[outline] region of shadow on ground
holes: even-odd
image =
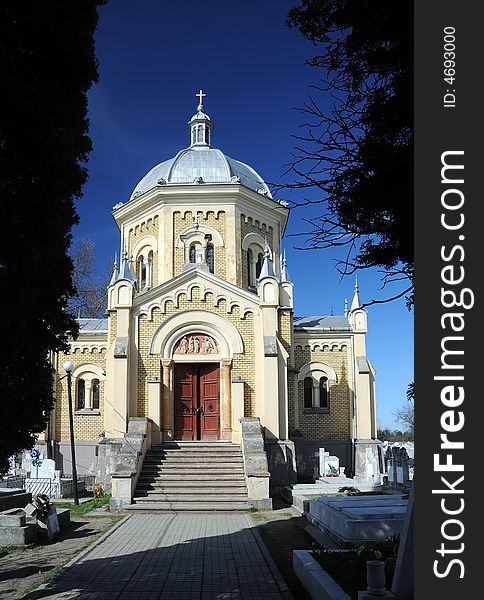
[[[192,528],[184,525],[187,514],[171,513],[164,515],[146,515],[148,522],[139,530],[142,515],[132,516],[99,545],[81,559],[47,582],[43,588],[22,596],[23,600],[58,599],[63,598],[89,600],[144,600],[153,599],[186,600],[238,600],[260,598],[287,600],[303,599],[307,596],[298,595],[292,598],[279,574],[274,573],[257,536],[258,527],[252,528],[246,526],[229,534],[218,534],[213,524],[223,519],[222,515],[213,515],[212,525],[204,533],[198,522]],[[187,527],[179,534],[180,527]]]

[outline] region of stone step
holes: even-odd
[[[216,467],[220,465],[224,465],[234,467],[241,467],[244,463],[239,459],[230,460],[226,458],[215,460],[196,460],[192,458],[185,458],[180,460],[166,460],[160,461],[156,460],[145,460],[143,463],[143,467],[151,468],[156,466],[165,467],[175,467],[179,466],[182,468],[192,465],[195,467],[212,467],[210,466]]]
[[[249,507],[247,502],[216,503],[184,502],[156,502],[146,503],[142,501],[126,507],[126,510],[140,513],[147,512],[145,513],[172,511],[180,511],[203,512],[209,511],[213,512],[242,511],[247,511]]]
[[[231,449],[227,451],[218,450],[209,452],[205,451],[194,452],[187,450],[175,450],[164,452],[152,452],[148,451],[146,454],[146,459],[149,458],[160,459],[191,456],[202,458],[226,457],[225,456],[231,457],[235,456],[238,457],[242,457],[242,452],[238,449],[233,450]]]
[[[155,482],[162,481],[168,484],[173,483],[180,483],[184,482],[188,485],[192,485],[195,483],[200,483],[200,484],[220,482],[222,484],[231,481],[245,481],[244,475],[232,472],[222,473],[217,472],[217,479],[213,480],[213,473],[204,474],[197,471],[196,476],[192,479],[185,478],[181,479],[179,474],[175,472],[171,472],[161,475],[142,473],[141,474],[138,481],[143,482]]]
[[[142,470],[143,473],[152,473],[158,471],[180,471],[180,473],[186,473],[191,472],[198,473],[203,471],[218,473],[221,471],[225,471],[228,473],[244,473],[244,467],[230,463],[219,463],[215,464],[199,463],[176,463],[178,464],[169,463],[157,464],[152,465],[146,465]]]
[[[166,501],[181,502],[217,503],[221,504],[247,501],[247,494],[214,494],[210,495],[208,494],[201,496],[197,494],[185,494],[181,495],[177,494],[171,494],[151,493],[147,492],[138,494],[137,492],[133,499],[136,502],[140,501],[145,502],[162,502]]]
[[[152,445],[150,450],[157,451],[184,449],[196,449],[194,450],[203,449],[209,450],[228,449],[241,449],[241,444],[234,444],[230,442],[213,442],[191,441],[187,441],[185,442],[176,442],[159,445]]]
[[[187,487],[179,486],[166,486],[163,484],[158,485],[142,484],[136,487],[135,496],[147,494],[156,494],[197,495],[201,497],[207,495],[214,495],[219,494],[223,495],[240,494],[246,495],[246,485],[224,486],[225,487],[217,486],[205,487],[191,486]]]
[[[216,487],[245,487],[245,478],[241,478],[225,480],[219,480],[207,479],[199,481],[200,480],[195,479],[187,481],[178,479],[169,480],[167,481],[163,476],[155,479],[153,478],[140,477],[138,481],[138,487],[153,486],[163,485],[167,487],[176,487],[191,488],[195,487],[199,488]]]

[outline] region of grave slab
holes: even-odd
[[[384,541],[389,537],[400,533],[403,526],[408,500],[398,496],[356,496],[352,497],[325,497],[310,501],[307,517],[310,522],[332,537],[337,543],[344,547],[349,547],[372,541]]]

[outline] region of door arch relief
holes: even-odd
[[[208,357],[212,359],[220,354],[220,350],[217,341],[212,336],[199,332],[183,335],[176,343],[173,352],[175,358],[186,357],[195,358],[198,360],[203,357]]]

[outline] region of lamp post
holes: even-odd
[[[76,463],[75,452],[74,433],[73,418],[72,395],[72,374],[73,366],[72,362],[64,362],[63,367],[67,374],[68,392],[69,419],[70,427],[70,440],[71,450],[72,472],[74,492],[74,502],[77,506],[79,503],[78,492]]]

